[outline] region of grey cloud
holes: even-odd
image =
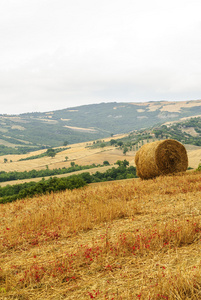
[[[109,1],[103,0],[99,2],[90,0],[83,1],[79,0],[37,0],[33,1],[15,0],[6,1],[1,2],[0,23],[1,46],[0,51],[0,89],[1,109],[3,113],[18,113],[28,111],[42,111],[65,108],[83,104],[114,101],[124,101],[175,100],[196,99],[201,98],[201,73],[200,69],[201,59],[201,38],[200,15],[201,3],[195,0],[171,0],[165,3],[157,0],[149,1],[113,0]]]

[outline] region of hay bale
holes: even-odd
[[[136,154],[135,158],[135,162],[137,169],[137,174],[140,178],[145,179],[150,179],[160,175],[164,175],[172,173],[181,172],[186,171],[188,166],[188,159],[186,150],[184,146],[179,142],[171,139],[161,141],[157,141],[143,145],[140,149]]]

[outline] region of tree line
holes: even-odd
[[[0,187],[0,203],[5,203],[28,197],[32,197],[36,195],[40,195],[48,193],[60,191],[68,189],[72,190],[73,189],[83,187],[90,183],[124,179],[137,177],[136,174],[136,168],[132,166],[128,167],[129,163],[125,160],[122,162],[118,160],[118,168],[113,167],[105,172],[101,173],[102,172],[97,172],[91,175],[88,171],[81,174],[60,178],[52,177],[46,181],[44,178],[38,182],[32,182],[20,184],[12,185],[8,185],[4,187]]]
[[[96,164],[81,166],[78,165],[73,162],[71,162],[71,167],[67,168],[66,167],[55,169],[49,169],[47,165],[46,169],[40,170],[36,170],[34,169],[30,171],[25,171],[21,172],[13,171],[8,172],[2,171],[0,173],[0,182],[4,182],[8,181],[17,180],[27,179],[43,177],[56,175],[65,174],[81,170],[89,169],[102,166],[106,164],[103,163],[103,165],[96,165]]]

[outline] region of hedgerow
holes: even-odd
[[[114,167],[110,169],[103,173],[97,172],[91,175],[88,171],[81,174],[60,178],[52,177],[46,181],[44,178],[38,182],[31,181],[33,182],[12,185],[8,185],[4,187],[0,187],[0,203],[5,203],[28,197],[32,197],[35,195],[40,195],[48,193],[60,191],[68,189],[72,190],[73,189],[83,187],[89,183],[101,182],[105,181],[118,180],[138,177],[136,175],[136,168],[132,166],[128,167],[124,166],[123,163],[117,168]]]

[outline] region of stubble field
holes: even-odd
[[[85,143],[75,144],[71,145],[71,148],[60,152],[53,158],[46,156],[40,158],[28,160],[20,161],[20,159],[24,159],[29,157],[38,155],[42,153],[46,152],[46,150],[41,150],[33,152],[28,154],[20,155],[8,155],[0,157],[0,171],[10,172],[11,171],[15,171],[22,172],[26,171],[46,169],[46,168],[53,169],[66,167],[66,168],[70,167],[72,162],[81,166],[86,165],[97,164],[95,165],[102,164],[106,159],[113,167],[117,160],[122,160],[126,159],[132,165],[136,165],[134,160],[136,152],[134,151],[130,151],[123,155],[123,150],[117,148],[113,146],[109,146],[102,148],[87,148],[90,143]],[[201,147],[194,146],[190,145],[186,145],[187,153],[188,153],[189,165],[191,168],[196,169],[201,161]],[[105,167],[99,171],[104,172],[107,168]],[[7,159],[7,163],[3,163],[5,158]],[[98,170],[92,170],[91,168],[90,172],[95,172]],[[34,179],[33,180],[37,181],[42,179]],[[70,174],[65,174],[62,176],[67,176]],[[119,139],[123,136],[118,136]],[[6,183],[0,184],[5,185]],[[108,139],[104,139],[107,141]]]
[[[11,203],[0,205],[0,252],[0,299],[59,299],[169,299],[201,299],[201,222],[200,218],[201,204],[201,173],[190,172],[173,176],[159,177],[153,180],[144,181],[135,179],[97,184],[93,184],[79,190],[67,191],[18,201]]]
[[[14,171],[18,171],[20,172],[34,170],[32,169],[38,170],[45,169],[47,165],[50,169],[66,167],[70,167],[72,161],[76,164],[83,165],[94,164],[102,164],[104,160],[109,160],[110,163],[113,164],[119,159],[121,160],[126,157],[130,162],[134,162],[134,151],[130,152],[125,156],[123,153],[123,151],[118,149],[113,146],[109,146],[102,148],[89,148],[88,146],[93,145],[92,141],[87,143],[81,143],[69,145],[70,149],[65,150],[60,152],[53,158],[46,156],[40,158],[28,160],[20,161],[20,159],[25,159],[29,157],[38,155],[43,153],[48,150],[40,150],[36,151],[26,154],[14,155],[10,155],[0,156],[0,171],[7,171],[5,172]],[[121,138],[127,135],[118,135],[113,138]],[[7,163],[3,163],[5,158],[7,159]],[[106,138],[105,141],[109,141],[111,138]],[[66,161],[66,156],[68,158]]]

